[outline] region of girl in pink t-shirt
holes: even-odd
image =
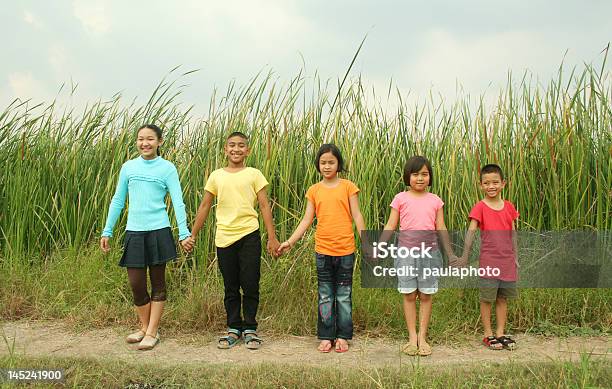
[[[442,267],[442,258],[438,249],[437,238],[437,231],[446,231],[442,209],[444,204],[440,198],[426,189],[433,184],[433,173],[430,162],[422,156],[416,156],[409,159],[405,164],[403,177],[405,185],[411,188],[407,191],[398,193],[392,201],[390,215],[384,229],[394,231],[399,224],[400,229],[399,240],[399,247],[416,248],[421,248],[420,256],[416,258],[408,256],[396,259],[396,268],[402,267],[414,270],[414,274],[398,277],[398,290],[403,296],[403,309],[407,327],[409,332],[409,340],[402,350],[405,354],[426,356],[432,353],[431,347],[427,342],[427,331],[432,309],[432,295],[437,292],[437,278],[423,275],[422,268]],[[454,257],[447,234],[442,234],[442,243],[449,256]],[[417,317],[416,304],[417,296],[420,301],[419,314],[419,331],[417,334],[416,325]]]

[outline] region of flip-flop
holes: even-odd
[[[346,347],[348,348],[344,349],[344,350],[338,347],[340,344],[340,342],[336,341],[335,346],[335,352],[340,353],[344,353],[348,351],[349,351],[348,341],[344,339],[341,340],[344,340],[346,343]]]
[[[430,345],[426,344],[422,345],[419,345],[418,351],[418,355],[421,356],[428,356],[432,354],[432,349]]]
[[[320,348],[320,344],[317,350],[322,353],[327,353],[331,352],[331,351],[334,346],[334,342],[330,340],[328,341],[331,342],[327,345],[330,346],[323,349]]]
[[[415,356],[417,355],[419,350],[417,345],[410,343],[408,343],[402,347],[402,352],[410,356]]]

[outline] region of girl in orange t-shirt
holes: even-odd
[[[316,169],[322,176],[322,180],[309,188],[306,194],[307,203],[304,217],[290,238],[281,244],[277,252],[280,255],[290,250],[312,224],[313,218],[317,217],[315,244],[318,285],[318,311],[317,334],[321,341],[318,350],[327,353],[335,346],[335,352],[348,352],[348,340],[352,339],[353,332],[352,313],[352,279],[355,256],[355,242],[353,228],[353,220],[360,233],[365,230],[365,224],[359,208],[358,195],[359,190],[355,184],[348,180],[337,177],[339,172],[344,171],[343,160],[339,149],[333,144],[324,144],[319,149],[315,162]]]

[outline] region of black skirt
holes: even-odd
[[[118,265],[125,267],[141,268],[163,264],[177,258],[177,252],[175,242],[170,227],[160,229],[151,231],[126,231],[123,254]]]

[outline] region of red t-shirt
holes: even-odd
[[[499,277],[483,277],[499,279],[503,281],[517,281],[517,273],[514,248],[512,239],[513,233],[513,223],[520,215],[511,202],[504,200],[504,207],[500,210],[496,210],[491,208],[483,201],[478,202],[470,212],[469,217],[479,222],[479,227],[481,231],[480,267],[485,268],[488,266],[492,268],[497,268],[501,271]]]

